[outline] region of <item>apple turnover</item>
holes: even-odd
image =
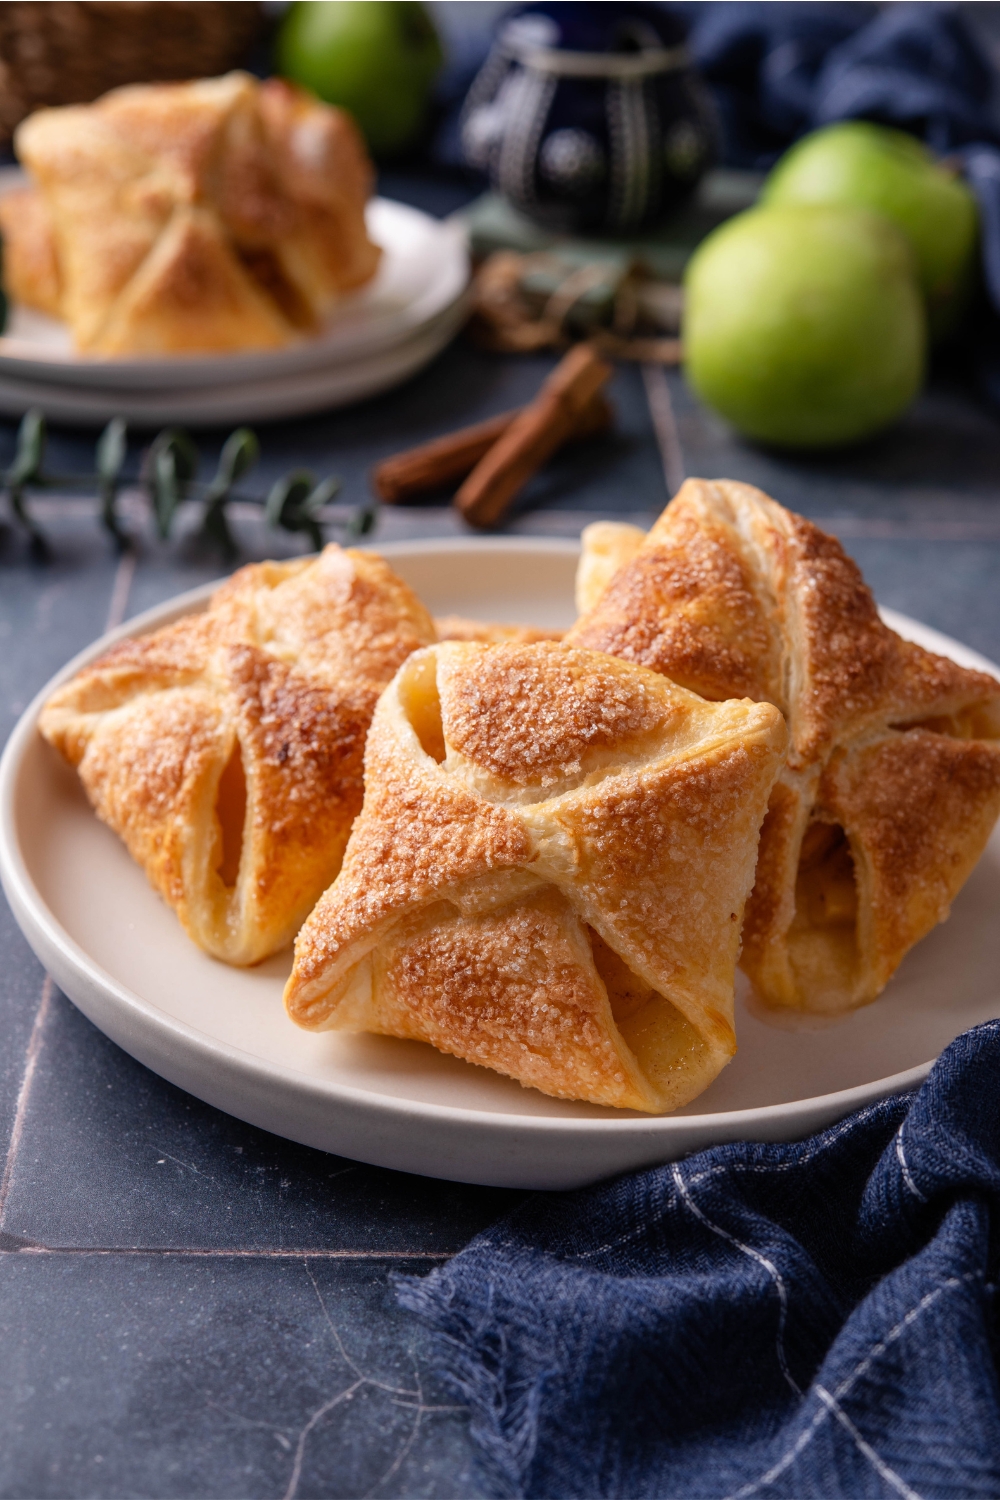
[[[76,769],[96,812],[121,838],[196,944],[232,964],[253,964],[287,944],[339,868],[351,825],[362,803],[364,742],[378,695],[408,654],[436,639],[431,620],[412,593],[378,556],[329,545],[317,558],[245,566],[217,591],[207,609],[147,636],[122,641],[55,692],[40,717],[40,731]]]
[[[790,733],[787,763],[774,788],[761,836],[756,878],[744,919],[742,965],[767,1004],[817,1012],[842,1011],[874,1000],[910,948],[948,914],[951,903],[979,858],[1000,811],[1000,682],[904,640],[884,624],[859,570],[834,538],[746,484],[688,480],[641,543],[636,535],[598,536],[602,556],[583,563],[581,592],[591,605],[566,637],[569,644],[607,652],[650,668],[712,701],[744,696],[776,704],[786,717]],[[620,566],[602,586],[599,571],[615,547]]]
[[[641,667],[554,644],[449,642],[411,656],[379,700],[365,752],[365,800],[339,875],[300,931],[285,997],[289,1016],[304,1028],[378,1032],[420,1040],[555,1096],[653,1112],[675,1108],[701,1093],[734,1054],[733,987],[742,909],[753,878],[758,831],[785,748],[786,730],[777,709],[745,701],[710,704]]]
[[[367,237],[364,215],[374,176],[360,136],[350,117],[276,78],[263,83],[238,71],[221,78],[176,84],[136,85],[114,90],[93,104],[38,110],[17,128],[14,147],[35,185],[0,203],[5,249],[4,279],[9,296],[66,320],[78,351],[111,356],[233,351],[276,347],[317,329],[344,293],[371,279],[381,252]]]

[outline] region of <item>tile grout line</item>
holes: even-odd
[[[15,1113],[0,1188],[0,1229],[2,1229],[18,1151],[23,1133],[29,1096],[36,1067],[42,1044],[42,1036],[54,992],[54,983],[50,975],[46,974],[42,987],[39,1003],[26,1051],[24,1071],[15,1109]]]
[[[122,553],[115,572],[104,629],[106,633],[121,624],[124,619],[137,564],[137,554],[133,546],[128,546]]]
[[[199,1248],[143,1246],[127,1247],[47,1246],[28,1242],[14,1247],[0,1247],[0,1256],[110,1256],[165,1258],[206,1258],[280,1260],[357,1260],[361,1261],[396,1260],[444,1261],[454,1257],[458,1251],[437,1252],[392,1250],[384,1251],[373,1250],[277,1249]]]
[[[642,363],[641,370],[648,407],[661,459],[668,498],[672,499],[685,480],[685,465],[666,375],[662,364]]]

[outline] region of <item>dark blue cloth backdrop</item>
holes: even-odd
[[[907,2],[881,8],[868,4],[719,3],[682,6],[690,25],[688,44],[697,65],[711,85],[723,121],[726,159],[730,165],[767,169],[793,139],[820,126],[848,118],[872,119],[913,132],[942,154],[975,143],[1000,143],[995,74],[956,6]]]
[[[1000,1199],[1000,1021],[964,1034],[943,1055],[919,1092],[882,1101],[802,1144],[734,1144],[585,1191],[536,1197],[427,1278],[400,1280],[398,1296],[438,1330],[441,1363],[469,1407],[490,1493],[550,1500],[791,1497],[948,1497],[1000,1497],[1000,1395],[995,1300]]]

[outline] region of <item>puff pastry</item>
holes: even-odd
[[[595,605],[617,571],[632,558],[646,539],[646,532],[632,524],[606,521],[599,521],[586,526],[581,533],[581,554],[575,581],[575,601],[578,614],[583,615]]]
[[[761,837],[756,879],[744,920],[742,965],[765,1000],[773,1006],[821,1012],[837,1012],[874,1000],[911,946],[948,915],[950,904],[978,859],[1000,811],[1000,682],[908,643],[883,624],[859,570],[835,539],[746,484],[689,480],[565,639],[642,664],[713,700],[745,696],[777,705],[787,718],[791,743],[786,766],[775,786]]]
[[[253,964],[286,944],[338,870],[350,828],[362,802],[363,746],[377,697],[408,653],[435,640],[432,621],[409,590],[376,555],[330,546],[318,558],[245,566],[214,595],[208,609],[150,635],[120,643],[58,690],[41,713],[40,732],[76,767],[95,811],[121,838],[193,939],[205,950],[233,964]]]
[[[379,1032],[421,1040],[553,1095],[654,1112],[677,1107],[702,1091],[734,1053],[733,986],[741,913],[752,879],[758,830],[784,750],[786,729],[773,706],[746,702],[709,704],[643,668],[552,643],[491,645],[451,642],[412,655],[379,701],[366,749],[365,800],[338,877],[300,931],[285,1001],[290,1017],[305,1028]]]
[[[51,221],[42,195],[33,187],[17,188],[0,197],[0,231],[3,247],[3,282],[6,293],[13,301],[37,309],[57,319],[61,316],[62,282],[56,254]]]
[[[14,298],[65,318],[79,351],[105,355],[221,352],[279,346],[320,325],[342,294],[373,276],[380,253],[367,237],[363,215],[373,176],[360,136],[349,117],[276,79],[262,83],[241,72],[183,84],[136,85],[112,91],[94,104],[39,110],[17,127],[16,152],[35,181],[37,198],[3,212],[7,290]],[[55,273],[42,275],[48,233]]]

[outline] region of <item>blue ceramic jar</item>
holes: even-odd
[[[490,53],[467,97],[461,123],[463,149],[470,164],[488,172],[493,186],[526,215],[553,231],[632,234],[661,222],[689,194],[715,156],[716,130],[712,102],[689,64],[678,20],[652,4],[529,4],[502,23]]]

